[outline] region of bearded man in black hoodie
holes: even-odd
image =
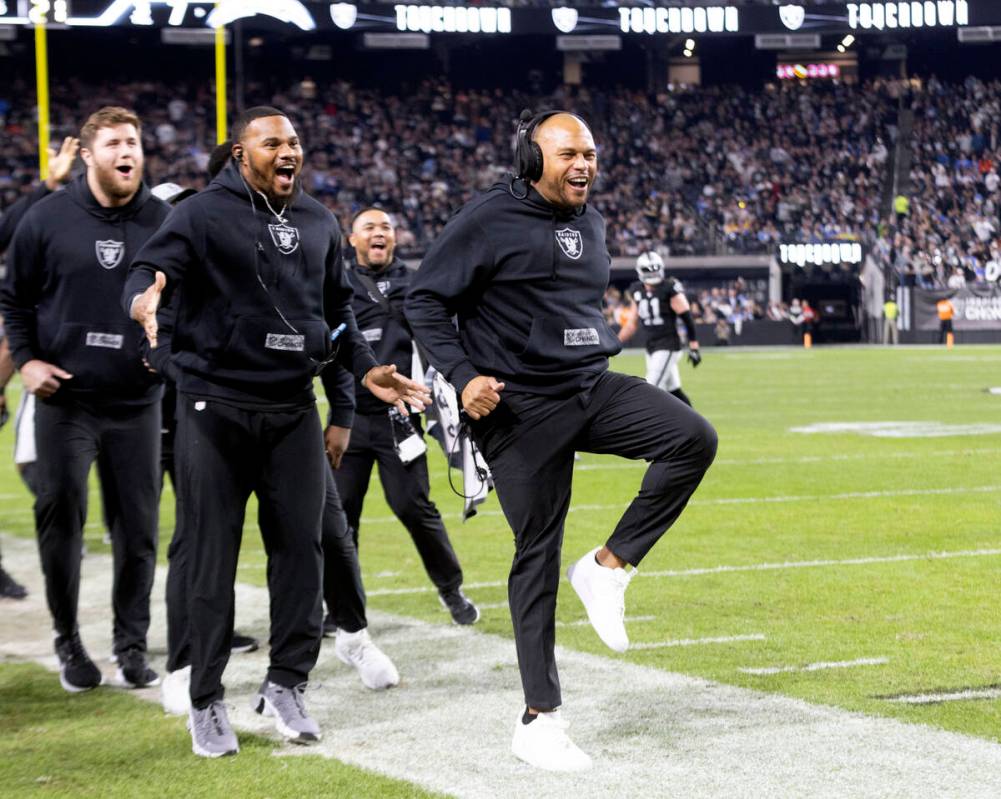
[[[341,232],[331,213],[297,187],[304,153],[292,122],[279,109],[259,107],[245,110],[233,127],[232,159],[207,188],[181,204],[135,258],[122,297],[123,305],[144,328],[151,346],[157,347],[156,311],[161,301],[176,303],[171,352],[178,393],[175,459],[187,546],[191,649],[190,724],[193,752],[206,758],[235,754],[239,747],[227,717],[221,680],[230,650],[234,611],[233,589],[247,500],[252,492],[259,500],[259,523],[267,554],[271,604],[270,667],[253,703],[254,710],[274,717],[278,731],[288,739],[303,743],[320,739],[319,725],[306,713],[303,695],[322,640],[322,594],[321,517],[325,494],[324,442],[312,387],[314,377],[334,361],[349,371],[373,394],[406,412],[406,402],[422,409],[430,397],[425,387],[397,374],[395,366],[378,366],[351,313],[352,291],[343,271]]]
[[[517,140],[517,179],[497,185],[462,208],[434,242],[412,282],[404,312],[434,366],[456,387],[474,436],[490,466],[501,505],[515,536],[515,554],[509,578],[509,601],[526,704],[516,721],[511,750],[517,757],[539,768],[566,771],[589,769],[592,760],[571,741],[558,709],[562,701],[555,660],[555,614],[564,524],[569,507],[575,450],[616,455],[650,461],[640,491],[605,544],[588,552],[571,566],[568,576],[601,640],[618,652],[629,647],[624,624],[624,593],[632,575],[624,567],[637,565],[680,514],[715,456],[716,434],[708,422],[682,402],[637,378],[608,371],[608,358],[622,348],[599,310],[610,274],[604,219],[586,202],[597,173],[597,150],[588,126],[576,115],[564,112],[523,113]]]
[[[161,382],[144,368],[140,353],[142,336],[118,305],[129,262],[165,218],[170,207],[152,196],[142,180],[143,160],[139,118],[125,108],[105,107],[90,116],[80,132],[80,154],[88,169],[65,189],[34,204],[19,223],[8,253],[8,272],[0,297],[14,362],[20,371],[25,388],[38,398],[35,420],[38,458],[35,519],[48,602],[53,618],[61,684],[69,692],[80,692],[100,685],[103,676],[83,647],[77,623],[82,533],[87,507],[87,475],[99,452],[107,464],[114,491],[107,492],[117,505],[108,512],[116,520],[112,538],[114,565],[113,605],[114,615],[113,644],[118,663],[116,682],[127,687],[142,687],[159,682],[146,660],[146,636],[150,619],[149,600],[156,565]]]

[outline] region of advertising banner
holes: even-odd
[[[969,287],[957,290],[947,290],[931,291],[915,289],[913,293],[913,329],[921,331],[938,331],[940,327],[940,318],[938,310],[938,303],[943,300],[948,300],[953,305],[953,326],[956,331],[981,330],[1001,330],[1001,289],[995,286],[980,288]]]
[[[1001,0],[888,0],[816,4],[808,2],[750,6],[724,0],[696,5],[647,4],[634,0],[615,4],[529,8],[474,4],[317,2],[313,0],[0,0],[0,25],[33,25],[37,23],[70,27],[211,27],[230,24],[238,19],[253,20],[253,26],[356,33],[383,32],[486,36],[529,34],[572,35],[628,35],[638,37],[705,35],[807,34],[945,30],[1001,24]]]

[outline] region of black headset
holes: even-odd
[[[569,113],[558,110],[546,110],[533,115],[529,109],[525,109],[520,113],[515,151],[515,158],[516,178],[531,182],[535,182],[541,178],[543,171],[543,154],[541,148],[533,139],[534,131],[546,120],[560,113]]]

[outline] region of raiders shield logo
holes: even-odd
[[[576,8],[561,7],[552,9],[551,14],[552,20],[557,29],[563,33],[568,34],[574,31],[578,22],[578,11]]]
[[[274,243],[280,252],[285,255],[291,254],[299,247],[299,234],[298,229],[284,224],[269,224],[269,229]]]
[[[780,19],[787,29],[794,31],[799,30],[805,21],[805,8],[800,5],[784,5],[779,8]]]
[[[582,254],[583,245],[581,232],[570,228],[563,228],[555,231],[556,240],[565,255],[572,259],[576,260],[580,258]]]
[[[332,21],[339,28],[343,30],[347,30],[353,27],[357,19],[357,6],[347,3],[332,3],[329,8]]]
[[[99,240],[95,242],[96,257],[99,263],[102,267],[109,270],[114,268],[120,264],[123,258],[125,250],[125,246],[123,242],[111,240]]]

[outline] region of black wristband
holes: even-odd
[[[693,342],[697,343],[697,335],[694,321],[690,310],[687,310],[679,315],[679,316],[685,328],[687,338],[689,343]]]

